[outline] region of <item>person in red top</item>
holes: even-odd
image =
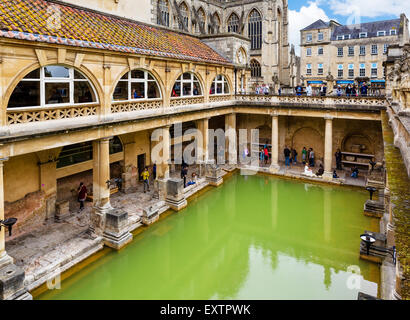
[[[265,164],[267,164],[269,157],[268,149],[265,147],[264,150],[264,154]]]
[[[86,199],[87,195],[87,189],[83,182],[81,182],[79,187],[78,190],[78,200],[80,203],[80,209],[78,210],[82,211],[84,208],[84,203]]]

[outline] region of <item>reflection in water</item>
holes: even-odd
[[[347,282],[351,273],[346,270],[350,265],[359,265],[361,274],[361,291],[377,296],[378,272],[370,272],[370,264],[359,260],[357,252],[360,240],[358,236],[365,229],[371,230],[371,219],[361,214],[366,194],[337,188],[321,187],[272,178],[234,175],[221,187],[213,189],[191,202],[188,208],[157,223],[135,237],[134,242],[119,252],[114,252],[94,263],[62,283],[62,290],[47,292],[39,298],[46,299],[357,299],[358,288],[348,288]]]

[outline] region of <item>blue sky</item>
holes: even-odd
[[[298,54],[299,48],[300,35],[299,30],[305,27],[319,19],[326,21],[333,19],[343,24],[350,24],[398,18],[401,13],[405,13],[408,18],[410,17],[410,0],[288,0],[289,18],[289,39],[290,43],[295,44]]]

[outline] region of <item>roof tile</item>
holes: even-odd
[[[14,0],[12,1],[0,1],[0,30],[9,32],[0,32],[0,36],[4,37],[52,43],[93,48],[105,48],[109,50],[152,55],[195,61],[211,62],[225,64],[231,63],[197,38],[149,25],[73,6],[54,3],[43,0]]]

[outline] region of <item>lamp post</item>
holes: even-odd
[[[369,234],[362,234],[360,237],[366,244],[367,255],[369,255],[369,250],[372,244],[376,241],[375,237]]]
[[[12,234],[12,226],[17,222],[17,218],[9,218],[5,220],[0,220],[0,231],[3,226],[7,228],[8,228],[9,232],[9,236],[13,235]]]
[[[377,189],[373,187],[366,187],[366,190],[369,191],[370,195],[370,200],[372,200],[373,193],[377,191]]]

